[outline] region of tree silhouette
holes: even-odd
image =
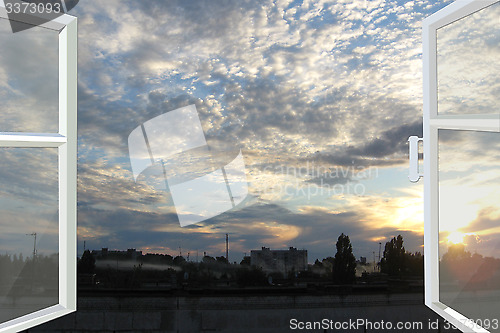
[[[244,267],[246,268],[241,268],[236,271],[236,278],[238,285],[242,287],[249,286],[263,286],[268,284],[268,280],[265,274],[261,268],[251,267],[253,268],[248,268]]]
[[[241,266],[251,266],[251,257],[249,256],[245,256],[241,262],[240,263]]]
[[[448,248],[448,252],[444,254],[442,260],[445,261],[460,260],[467,259],[471,257],[471,253],[465,249],[465,245],[463,244],[453,244]]]
[[[216,259],[214,257],[208,256],[204,256],[202,260],[203,263],[208,264],[212,264],[216,262]]]
[[[404,272],[405,268],[405,261],[406,253],[405,249],[403,245],[403,236],[399,235],[395,237],[385,244],[384,255],[383,259],[381,261],[381,271],[388,274],[392,276],[400,275]]]
[[[414,253],[406,253],[405,260],[405,266],[409,274],[423,278],[424,274],[424,257],[420,252],[416,252]]]
[[[180,256],[176,256],[173,260],[173,265],[178,266],[180,266],[187,262],[186,261],[184,257]]]
[[[342,233],[338,238],[336,245],[337,251],[335,255],[333,269],[333,278],[336,283],[343,284],[350,284],[355,281],[355,277],[356,261],[352,251],[352,245],[348,236]]]
[[[83,254],[80,260],[78,261],[77,268],[78,273],[83,274],[93,274],[95,270],[96,265],[95,264],[95,259],[88,249]]]
[[[216,258],[216,262],[218,263],[225,264],[229,264],[228,260],[225,258],[227,257],[221,256],[217,257]]]

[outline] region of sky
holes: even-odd
[[[423,1],[336,0],[332,1],[160,1],[86,0],[70,12],[79,18],[78,63],[78,250],[82,253],[84,240],[87,249],[137,249],[146,252],[190,255],[191,261],[205,253],[217,257],[225,254],[225,233],[229,234],[230,260],[239,262],[244,254],[264,246],[276,249],[295,247],[308,250],[309,262],[335,255],[335,242],[341,233],[349,235],[356,257],[365,256],[370,261],[390,238],[402,234],[408,251],[423,251],[423,184],[408,182],[407,137],[422,134],[422,20],[452,2],[447,0]],[[32,29],[12,35],[4,25],[0,36],[12,44],[0,56],[0,96],[6,100],[3,127],[18,131],[39,132],[52,131],[57,118],[57,36],[42,29]],[[11,236],[0,236],[4,253],[30,253],[33,239],[24,234],[39,232],[39,251],[48,253],[57,246],[57,199],[52,184],[57,180],[52,167],[57,158],[51,153],[9,151],[2,164],[24,157],[22,168],[0,174],[3,181],[15,184],[1,190],[0,201],[14,227]],[[177,154],[166,162],[166,171],[176,180],[163,187],[156,184],[165,181],[157,163],[135,179],[129,155],[129,134],[148,120],[189,105],[195,105],[207,147]],[[224,166],[234,160],[241,150],[249,194],[241,203],[224,214],[181,228],[170,187]],[[34,208],[19,215],[16,207],[26,200],[32,200]],[[162,132],[164,144],[179,137]],[[192,202],[210,206],[212,197]],[[26,169],[30,177],[19,176]],[[486,215],[491,220],[499,215]]]

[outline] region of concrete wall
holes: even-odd
[[[339,322],[352,320],[363,319],[373,322],[389,321],[396,325],[397,321],[408,322],[423,322],[423,330],[394,330],[390,332],[440,332],[428,328],[429,321],[435,322],[438,318],[423,305],[422,294],[382,294],[380,295],[354,295],[342,297],[334,295],[315,296],[311,295],[237,296],[212,297],[208,296],[197,297],[161,296],[89,296],[79,297],[78,312],[28,331],[37,333],[56,332],[178,332],[184,333],[195,332],[229,332],[233,333],[260,332],[265,333],[294,332],[290,328],[290,320],[294,318],[300,321],[319,321],[327,319]],[[386,331],[359,327],[355,330],[306,330],[310,332],[382,332]]]

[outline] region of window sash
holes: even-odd
[[[58,147],[59,199],[59,304],[44,309],[0,324],[0,332],[15,332],[27,329],[76,311],[76,286],[77,280],[76,269],[77,247],[77,225],[76,221],[77,213],[77,18],[66,14],[52,21],[45,23],[41,27],[57,31],[59,36],[59,133],[30,133],[0,132],[0,147],[30,147],[37,148]],[[0,18],[8,18],[3,0],[0,0]]]
[[[455,2],[424,20],[423,25],[423,56],[424,102],[423,106],[424,166],[424,226],[425,232],[424,236],[425,294],[425,304],[442,317],[462,331],[471,332],[489,332],[476,325],[469,327],[465,323],[473,323],[466,317],[452,308],[440,302],[439,277],[439,199],[438,130],[443,129],[500,132],[500,109],[497,115],[493,114],[483,115],[479,114],[465,115],[438,115],[438,106],[437,47],[437,30],[442,27],[454,22],[498,2],[499,0],[464,0]]]

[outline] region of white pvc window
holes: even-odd
[[[500,94],[500,0],[458,0],[425,20],[423,25],[424,59],[424,131],[425,279],[425,304],[449,322],[464,332],[499,332],[500,284]]]
[[[10,311],[15,314],[0,320],[0,332],[18,332],[62,316],[76,310],[76,228],[77,120],[77,19],[69,15],[63,15],[45,24],[19,33],[19,40],[38,29],[54,34],[55,42],[59,52],[54,56],[56,69],[54,107],[55,116],[39,117],[47,122],[47,126],[34,122],[29,124],[16,122],[20,119],[12,109],[30,113],[47,112],[43,103],[35,104],[31,109],[25,110],[26,98],[18,98],[19,103],[16,107],[15,98],[3,100],[4,104],[0,106],[0,154],[2,161],[0,167],[9,172],[14,179],[18,174],[22,180],[22,170],[35,170],[51,181],[44,182],[34,179],[30,182],[39,187],[32,189],[20,189],[31,196],[29,200],[20,202],[4,194],[9,192],[4,183],[0,195],[0,205],[9,208],[12,228],[4,227],[2,236],[8,235],[20,220],[15,216],[24,214],[30,217],[33,228],[38,227],[38,217],[43,220],[43,214],[51,209],[54,213],[55,232],[46,232],[45,244],[39,231],[36,238],[31,229],[20,235],[34,247],[32,257],[34,268],[36,260],[41,261],[43,246],[51,240],[55,240],[55,252],[53,256],[43,257],[45,265],[53,259],[56,270],[55,277],[49,272],[28,271],[24,273],[21,267],[19,279],[7,274],[0,274],[0,278],[7,282],[8,287],[0,288],[0,307],[4,314]],[[23,72],[36,70],[37,57],[33,57],[30,61],[6,75],[9,69],[0,68],[0,81],[8,76],[8,82],[0,82],[0,93],[8,92],[15,97],[23,94],[23,87],[16,87],[16,73],[23,77]],[[50,288],[36,280],[43,279],[48,283],[56,281],[54,288],[56,297],[53,304],[33,312],[22,310],[35,306],[44,295],[50,295]],[[0,0],[0,21],[9,22],[4,3]],[[37,195],[44,200],[52,196],[55,207],[50,207],[36,200]],[[35,92],[46,91],[52,82],[48,82],[31,88]],[[39,204],[41,208],[39,216],[29,215],[31,206]],[[14,52],[3,43],[0,49],[0,60],[3,53]],[[22,165],[8,165],[5,161],[25,161]],[[46,67],[41,65],[38,69],[41,73]],[[36,133],[32,133],[30,128],[35,128]],[[47,228],[41,230],[50,230],[48,221]]]

